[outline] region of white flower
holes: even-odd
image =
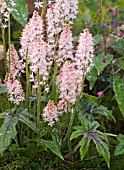
[[[43,7],[43,2],[34,2],[35,6],[35,8],[39,8],[38,9]]]

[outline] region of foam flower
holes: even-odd
[[[29,22],[23,30],[22,33],[22,37],[21,35],[20,41],[21,47],[20,52],[22,59],[25,59],[26,61],[26,54],[27,50],[30,45],[35,39],[37,36],[41,36],[39,37],[43,38],[43,21],[39,15],[38,16],[38,12],[34,11],[33,14],[33,15]]]
[[[68,102],[72,105],[74,105],[76,101],[77,97],[78,96],[80,95],[82,87],[82,70],[79,70],[77,67],[76,63],[71,63],[68,61],[66,61],[63,65],[60,71],[60,74],[58,75],[56,79],[56,83],[58,84],[60,91],[60,98],[65,101]]]
[[[13,74],[9,73],[10,74],[6,74],[5,81],[5,83],[7,87],[7,92],[9,96],[9,101],[10,101],[15,104],[18,105],[19,105],[20,102],[25,100],[24,95],[24,91],[23,91],[21,83],[16,79],[15,80],[15,76]]]
[[[17,52],[13,44],[11,44],[10,47],[10,72],[15,76],[20,76],[20,73],[23,72],[24,72],[24,67],[25,67],[24,63],[20,60]],[[7,65],[9,65],[9,52],[7,52]]]
[[[59,113],[57,107],[58,106],[55,106],[53,101],[49,100],[48,104],[47,105],[43,110],[43,117],[45,122],[48,122],[48,125],[53,126],[55,123],[56,122],[59,120],[58,118],[60,114]]]
[[[94,53],[94,49],[93,42],[92,33],[91,35],[88,29],[86,29],[83,31],[84,32],[80,34],[79,39],[79,43],[77,49],[77,51],[75,55],[75,60],[79,68],[83,70],[84,72],[85,75],[88,71],[89,72],[93,65],[94,54],[92,53]]]
[[[68,59],[73,59],[73,53],[72,55],[73,51],[73,47],[72,40],[73,42],[72,33],[70,29],[70,25],[66,25],[60,36],[59,42],[59,46],[58,57],[56,60],[57,63],[60,64],[61,64]]]

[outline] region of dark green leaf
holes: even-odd
[[[81,131],[75,131],[73,132],[72,133],[70,139],[71,140],[75,138],[78,138],[81,134],[82,136]]]
[[[16,125],[18,121],[18,116],[16,115],[13,116],[13,115],[10,116],[5,118],[3,125],[0,127],[0,153],[2,153],[6,148],[7,150],[7,148],[10,144],[12,139],[15,139],[17,133],[16,129]]]
[[[90,89],[91,91],[93,87],[98,77],[98,75],[97,77],[98,73],[96,69],[97,68],[92,68],[91,71],[86,74],[86,78],[90,83]]]
[[[0,87],[0,94],[4,93],[8,93],[7,92],[6,84],[2,84]]]
[[[42,140],[42,141],[46,146],[46,147],[52,151],[52,152],[58,156],[63,160],[64,160],[64,159],[61,153],[60,148],[55,142],[51,141]]]
[[[95,57],[95,61],[93,62],[95,62],[95,66],[98,72],[98,75],[100,75],[100,74],[109,63],[110,65],[111,60],[112,62],[113,56],[109,54],[107,55],[101,54]],[[105,63],[103,62],[102,61],[103,58],[106,58],[106,62]]]
[[[25,26],[27,24],[28,14],[28,9],[25,3],[25,0],[14,0],[12,1],[16,4],[13,8],[11,4],[11,0],[6,0],[8,4],[9,7],[12,8],[12,14],[12,15],[16,21],[17,20],[22,26]]]
[[[32,121],[28,119],[30,118],[23,116],[25,115],[21,114],[19,116],[19,120],[24,123],[28,126],[34,131],[37,133],[37,129],[35,123]]]
[[[114,116],[112,115],[112,111],[110,110],[107,109],[109,108],[102,106],[92,109],[92,113],[97,113],[101,114],[105,116],[109,119],[111,119],[115,120]]]
[[[5,118],[10,116],[15,110],[15,108],[8,110],[2,113],[0,113],[0,118]]]
[[[83,137],[79,143],[80,147],[81,160],[82,159],[83,159],[85,155],[88,151],[88,149],[90,144],[91,138],[96,145],[96,148],[99,154],[103,156],[109,168],[110,159],[110,155],[109,151],[108,140],[105,134],[97,130],[98,126],[99,128],[99,123],[95,121],[93,122],[87,121],[87,119],[84,123],[83,127],[82,125],[82,130],[80,130],[81,132],[79,134],[81,133],[83,136]],[[79,136],[77,132],[79,131],[76,131],[72,133],[72,138],[75,138]]]
[[[81,159],[82,161],[84,157],[88,151],[91,139],[91,138],[88,137],[88,135],[84,134],[84,136],[80,142],[81,143],[79,143],[81,147],[80,146],[80,151]]]
[[[120,78],[121,77],[116,77],[115,81],[114,82],[113,87],[115,95],[117,101],[121,112],[124,117],[124,79]]]
[[[109,168],[110,166],[110,154],[108,144],[107,144],[101,140],[101,139],[97,137],[98,138],[93,137],[93,140],[96,145],[96,148],[99,154],[103,156],[108,166]]]
[[[119,134],[117,137],[117,139],[119,142],[117,146],[116,147],[114,155],[117,156],[124,153],[124,135],[123,134]]]

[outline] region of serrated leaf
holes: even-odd
[[[81,134],[82,136],[81,131],[75,131],[73,132],[72,133],[70,139],[71,140],[75,138],[78,138]]]
[[[110,54],[107,55],[101,54],[97,56],[96,55],[94,62],[96,68],[98,72],[98,75],[100,75],[100,74],[105,68],[109,63],[110,65],[111,60],[112,62],[113,56]],[[106,58],[106,62],[102,62],[103,57],[104,58]]]
[[[18,121],[18,117],[17,115],[15,116],[11,116],[13,115],[10,116],[5,118],[4,121],[3,125],[0,127],[0,153],[2,153],[6,148],[7,150],[7,148],[10,144],[12,139],[15,139],[17,133],[16,129],[16,125]]]
[[[114,154],[116,156],[120,155],[124,153],[124,135],[122,134],[120,134],[116,137],[119,142],[117,146],[116,147]]]
[[[64,160],[64,159],[61,153],[60,148],[55,142],[51,141],[42,140],[42,141],[46,146],[46,147],[52,151],[52,152],[58,156],[63,160]]]
[[[79,143],[81,147],[80,146],[80,151],[81,159],[82,161],[84,157],[88,151],[91,139],[92,138],[90,138],[86,135],[84,135],[84,136],[80,142],[81,143]]]
[[[27,24],[28,14],[28,9],[25,3],[25,0],[13,0],[13,1],[15,4],[16,5],[12,7],[11,0],[6,0],[9,7],[12,8],[12,15],[16,21],[17,20],[22,26],[25,26]]]
[[[90,89],[91,91],[93,87],[98,77],[98,75],[97,77],[98,73],[96,69],[97,68],[92,68],[91,71],[86,74],[86,78],[89,82],[90,84]]]
[[[113,84],[113,87],[116,99],[119,106],[121,112],[124,117],[124,79],[120,78],[121,77],[116,77],[116,78]]]
[[[19,120],[24,123],[34,131],[37,133],[38,131],[37,132],[37,128],[35,124],[35,123],[28,119],[30,118],[26,117],[22,114],[22,116],[20,113]]]
[[[110,155],[109,151],[108,140],[105,134],[97,130],[98,126],[99,128],[99,123],[95,121],[93,122],[87,121],[87,119],[84,123],[84,125],[82,127],[81,135],[83,135],[83,137],[79,143],[80,147],[81,160],[82,159],[83,159],[85,155],[88,151],[88,149],[90,144],[91,138],[96,145],[96,148],[99,154],[103,156],[109,168],[110,159]],[[76,137],[76,132],[78,131],[75,131],[75,134],[73,131],[73,137]]]
[[[115,120],[113,114],[112,116],[112,111],[110,110],[107,109],[109,108],[102,106],[92,109],[92,113],[97,113],[101,114],[105,116],[109,119],[111,118]]]
[[[4,112],[0,113],[0,118],[5,118],[10,116],[15,110],[15,108],[8,110]]]
[[[7,93],[7,89],[6,84],[2,84],[0,87],[0,94],[5,93]]]
[[[84,96],[91,101],[94,102],[98,103],[98,97],[94,96],[88,94],[83,92],[83,96]]]
[[[103,156],[109,168],[110,168],[110,154],[108,145],[99,138],[93,138],[94,143],[96,144],[96,148],[99,154]]]

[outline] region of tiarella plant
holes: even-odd
[[[87,79],[90,84],[90,89],[92,89],[98,77],[102,72],[106,66],[110,64],[113,59],[112,54],[102,54],[95,56],[95,41],[89,29],[85,28],[78,37],[76,43],[72,34],[73,22],[78,12],[78,8],[79,4],[78,0],[44,0],[43,2],[37,1],[35,3],[35,8],[41,9],[41,14],[35,10],[32,17],[27,22],[27,8],[23,0],[18,1],[16,0],[0,0],[0,20],[2,37],[4,48],[2,55],[2,58],[4,55],[5,76],[0,82],[0,100],[1,104],[0,109],[0,117],[2,121],[0,129],[0,153],[2,154],[11,144],[15,143],[20,147],[24,147],[25,144],[30,143],[36,143],[38,148],[40,146],[49,149],[63,160],[70,157],[80,149],[80,156],[82,161],[91,146],[95,146],[97,151],[100,156],[102,155],[108,166],[110,169],[110,161],[109,142],[107,136],[111,136],[116,137],[116,135],[110,133],[106,133],[104,130],[103,123],[100,127],[101,116],[105,116],[107,121],[115,120],[112,111],[108,110],[106,106],[100,105],[99,99],[104,96],[104,92],[108,87],[103,91],[98,92],[98,98],[85,93],[85,80]],[[17,52],[15,47],[11,42],[11,34],[10,19],[12,15],[23,27],[20,39],[20,48]],[[124,88],[124,80],[119,77],[116,77],[113,84],[113,89],[122,114],[124,114],[123,100]],[[120,143],[116,146],[115,155],[121,154],[124,152],[123,147],[123,135],[120,134],[117,138]],[[8,31],[8,42],[6,42],[5,35],[6,27]],[[118,90],[118,84],[121,89],[123,94]],[[17,9],[16,1],[21,8]],[[23,5],[25,10],[21,10]],[[24,15],[24,17],[18,17]]]

